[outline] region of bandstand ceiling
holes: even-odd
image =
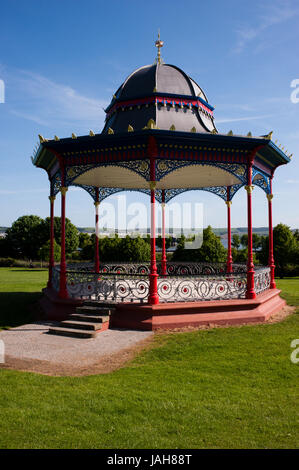
[[[215,186],[229,186],[240,183],[239,179],[229,172],[217,167],[209,165],[193,165],[180,168],[168,174],[163,178],[157,182],[157,189],[184,188],[212,187]],[[74,184],[87,185],[97,187],[119,187],[131,189],[145,189],[149,188],[149,182],[135,172],[123,167],[111,165],[104,167],[96,167],[84,173],[75,179]]]
[[[230,173],[220,168],[209,165],[191,165],[176,170],[162,178],[157,184],[157,188],[161,189],[176,188],[195,188],[202,187],[225,186],[229,186],[240,183],[239,179]]]
[[[129,189],[138,188],[144,188],[148,189],[149,183],[142,177],[135,172],[126,168],[111,165],[104,167],[97,167],[93,169],[86,172],[75,179],[74,184],[81,184],[98,187],[110,187],[131,188]]]

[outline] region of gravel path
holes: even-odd
[[[154,334],[150,331],[139,331],[131,330],[109,329],[98,334],[94,339],[83,339],[59,336],[47,334],[49,326],[55,325],[55,322],[36,322],[0,332],[0,339],[4,341],[5,349],[5,361],[0,367],[17,369],[43,373],[49,375],[82,375],[109,372],[118,368],[134,356],[137,351],[145,347]]]

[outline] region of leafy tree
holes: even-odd
[[[166,251],[169,247],[170,249],[172,239],[171,237],[165,237],[165,243]],[[162,237],[160,236],[158,236],[156,240],[156,245],[160,248],[162,248]]]
[[[299,230],[297,229],[295,230],[294,230],[293,234],[298,243],[299,243]]]
[[[127,236],[124,238],[120,238],[116,235],[115,237],[105,237],[99,239],[99,252],[100,262],[137,262],[150,261],[150,246],[147,240],[140,237],[134,238]],[[83,259],[94,260],[95,235],[92,235],[90,244],[84,246],[81,253]]]
[[[294,262],[294,259],[298,250],[298,243],[291,230],[287,225],[283,224],[279,224],[273,228],[274,259],[278,274],[282,277],[285,275],[285,269],[288,263]]]
[[[38,254],[38,258],[42,260],[43,261],[49,261],[50,247],[50,240],[49,240],[39,249]],[[54,261],[58,262],[60,260],[61,250],[60,246],[57,244],[55,240],[54,241]]]
[[[7,231],[7,235],[6,239],[11,255],[17,258],[24,258],[33,259],[37,257],[38,251],[43,242],[42,232],[41,229],[42,219],[35,215],[26,215],[17,219]]]
[[[233,234],[232,239],[232,247],[236,249],[237,250],[238,250],[241,244],[241,242],[240,238],[238,234]]]
[[[241,244],[243,247],[247,247],[248,243],[248,236],[247,234],[243,234],[241,237]]]
[[[179,244],[173,256],[173,260],[178,261],[187,261],[210,262],[225,262],[227,255],[227,251],[224,247],[221,242],[220,237],[216,236],[212,229],[210,225],[207,228],[203,230],[203,241],[202,246],[198,249],[192,249],[188,250],[183,247],[184,246],[182,240]]]
[[[151,251],[150,246],[143,238],[139,237],[135,238],[131,238],[128,236],[124,237],[126,238],[122,238],[119,245],[120,253],[122,253],[122,260],[130,262],[139,262],[150,261]]]
[[[91,243],[91,236],[87,233],[80,233],[79,236],[79,246],[82,250],[83,249],[85,245],[90,245]]]
[[[67,217],[65,220],[65,249],[67,254],[70,254],[78,248],[79,244],[79,234],[78,230],[75,225],[72,224],[70,220]],[[40,246],[47,242],[49,238],[50,230],[50,217],[48,217],[44,220],[43,220],[41,225],[42,243]],[[61,217],[54,217],[54,237],[57,244],[61,245]]]
[[[294,265],[298,263],[299,257],[299,244],[296,238],[291,230],[287,225],[281,223],[274,227],[273,232],[273,244],[274,262],[276,266],[276,274],[282,278],[286,273],[288,264]],[[263,237],[261,242],[262,248],[258,255],[259,259],[262,264],[266,265],[268,264],[269,244],[269,240],[268,235],[267,237]]]
[[[256,252],[260,247],[261,249],[261,236],[255,233],[253,233],[252,236],[252,243],[253,251],[255,251]]]

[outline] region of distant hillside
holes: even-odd
[[[232,234],[237,234],[241,236],[242,235],[247,232],[247,227],[237,227],[231,229]],[[268,233],[268,227],[254,227],[253,230],[254,233],[258,233],[260,235],[267,235]],[[221,236],[225,236],[227,233],[227,229],[226,227],[224,228],[212,228],[213,231],[216,235]],[[78,231],[82,233],[94,233],[95,230],[94,227],[77,227]],[[150,231],[149,229],[143,228],[139,232],[145,233]],[[174,230],[179,231],[179,228]]]

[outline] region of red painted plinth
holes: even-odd
[[[116,304],[116,310],[110,318],[110,327],[117,328],[144,330],[171,329],[186,327],[197,327],[207,325],[238,325],[250,323],[258,323],[267,321],[271,315],[276,313],[286,305],[285,301],[279,297],[280,289],[270,289],[258,295],[253,299],[238,299],[218,301],[209,301],[170,303],[159,304],[155,305],[126,303]],[[76,308],[84,302],[78,299],[60,299],[58,293],[52,289],[44,289],[40,303],[45,315],[45,319],[61,321],[67,319],[70,313],[75,313]]]
[[[239,325],[248,323],[263,322],[268,320],[271,315],[277,312],[285,306],[286,302],[280,298],[278,289],[273,290],[271,289],[257,295],[255,299],[238,299],[219,301],[208,301],[177,303],[168,303],[155,305],[141,304],[118,304],[117,308],[111,319],[110,326],[113,327],[138,329],[143,330],[172,329],[186,327],[195,327],[212,324],[215,325]]]
[[[75,313],[77,307],[82,305],[83,301],[79,299],[65,298],[67,299],[60,298],[58,292],[53,289],[45,288],[43,291],[43,296],[39,302],[40,306],[42,309],[45,319],[48,320],[62,321],[67,319],[70,314]]]

